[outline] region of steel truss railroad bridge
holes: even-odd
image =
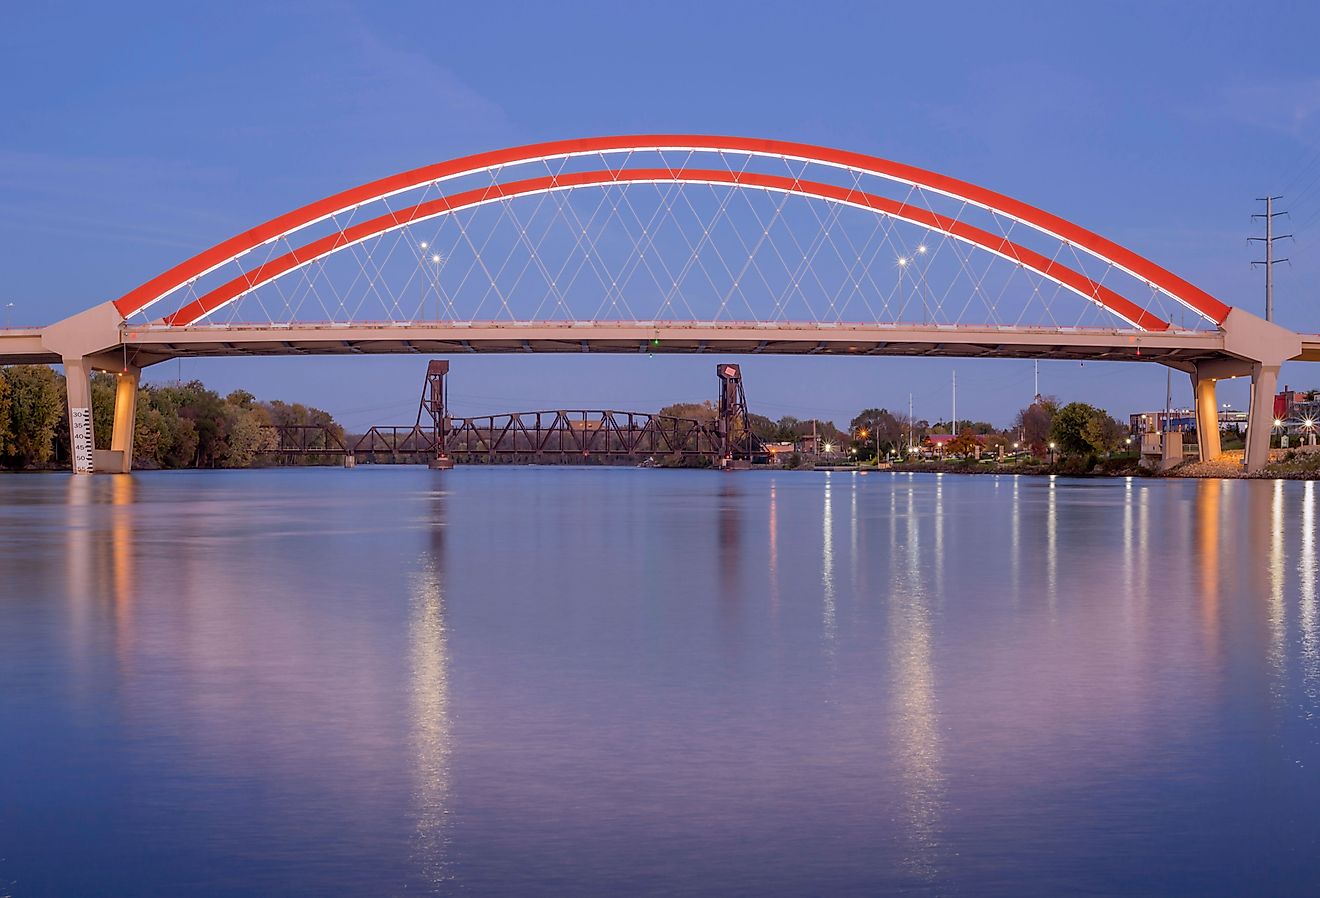
[[[1287,359],[1320,360],[1320,336],[1302,336],[1226,303],[1144,257],[1074,223],[997,192],[924,169],[858,153],[777,140],[685,135],[644,135],[566,140],[483,153],[429,165],[353,187],[271,219],[189,258],[118,297],[43,328],[0,330],[0,363],[63,363],[66,372],[75,471],[129,471],[138,376],[145,366],[181,357],[321,354],[539,352],[903,355],[1156,362],[1190,374],[1203,459],[1219,456],[1215,384],[1223,378],[1252,378],[1246,465],[1256,471],[1266,463],[1278,369]],[[109,450],[94,450],[88,377],[93,369],[121,374]]]
[[[739,365],[718,363],[719,395],[713,420],[615,410],[549,410],[469,417],[452,417],[448,414],[446,384],[449,367],[448,360],[431,360],[428,367],[415,423],[404,426],[374,426],[351,442],[322,425],[271,425],[277,442],[270,454],[289,462],[310,458],[342,458],[348,467],[360,460],[376,463],[425,463],[443,469],[452,467],[454,461],[531,463],[602,460],[608,462],[658,460],[681,463],[699,459],[726,470],[748,466],[767,452],[752,430]]]

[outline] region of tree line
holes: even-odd
[[[1105,455],[1125,448],[1129,428],[1103,410],[1082,402],[1063,404],[1054,396],[1041,396],[1017,413],[1011,427],[1001,429],[986,421],[958,420],[956,437],[944,450],[952,455],[971,455],[978,451],[1017,450],[1042,458]],[[920,446],[931,436],[953,434],[953,422],[910,418],[905,414],[882,408],[867,408],[854,415],[845,432],[830,421],[784,416],[777,420],[753,413],[748,416],[755,436],[766,441],[795,441],[815,434],[821,441],[862,460],[892,453],[905,454],[909,445]],[[661,409],[659,414],[713,421],[718,411],[709,400],[698,403],[678,403]]]
[[[224,397],[197,381],[139,387],[134,434],[134,466],[141,468],[197,468],[246,467],[277,448],[275,426],[313,426],[319,428],[309,445],[330,439],[346,440],[344,430],[328,412],[301,404],[258,400],[248,391],[236,390]],[[1040,456],[1082,457],[1108,454],[1124,447],[1129,430],[1102,410],[1078,401],[1062,405],[1056,397],[1040,397],[1018,412],[1011,428],[1001,430],[984,421],[958,421],[958,439],[945,450],[958,456],[1013,447]],[[0,367],[0,466],[13,469],[51,464],[67,459],[69,439],[64,377],[49,366]],[[866,408],[853,417],[846,432],[827,420],[748,415],[754,435],[767,442],[792,441],[815,435],[822,443],[849,450],[861,460],[892,452],[903,454],[908,445],[921,445],[929,436],[952,433],[950,422],[915,420],[884,408]],[[117,377],[109,374],[95,374],[91,384],[93,424],[97,448],[110,448]],[[714,403],[706,402],[669,405],[660,414],[713,421],[717,414]]]
[[[275,426],[314,425],[342,440],[345,433],[328,412],[296,403],[257,400],[252,393],[238,389],[224,396],[196,381],[139,387],[134,432],[134,466],[141,468],[197,468],[246,467],[276,448]],[[69,433],[64,376],[49,367],[28,365],[0,368],[0,466],[14,469],[52,464],[68,458]],[[91,383],[93,429],[97,448],[109,448],[112,435],[117,376],[97,373]]]

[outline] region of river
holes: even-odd
[[[1320,883],[1320,629],[1316,483],[622,469],[368,467],[149,473],[121,476],[0,476],[0,896],[140,895],[675,894],[808,895],[1315,894]]]

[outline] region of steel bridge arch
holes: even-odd
[[[1090,255],[1162,291],[1215,326],[1221,327],[1232,309],[1208,293],[1148,259],[1077,224],[1001,193],[924,169],[865,154],[788,141],[720,136],[680,135],[633,135],[555,141],[481,153],[417,168],[348,189],[281,215],[193,256],[116,299],[112,304],[122,319],[144,311],[182,287],[264,245],[362,205],[430,184],[516,165],[597,154],[685,151],[741,154],[818,164],[875,176],[912,187],[933,191],[1003,216]],[[1168,323],[1131,302],[1117,303],[1088,277],[1052,262],[1049,271],[1029,265],[1047,277],[1105,307],[1138,329],[1167,330]],[[920,222],[962,240],[986,246],[984,242],[945,229],[952,220],[923,210],[931,219]],[[832,189],[854,194],[857,204],[887,214],[894,214],[870,202],[884,199],[845,188]],[[189,324],[214,309],[204,309],[194,318],[171,316],[167,323]],[[1024,257],[1010,255],[1020,248],[1010,244],[1000,254],[1025,264]],[[608,172],[616,182],[627,169],[622,168]],[[747,184],[765,189],[783,189],[783,185]],[[654,169],[671,175],[680,170]]]
[[[381,215],[310,242],[229,280],[164,318],[164,324],[187,327],[267,283],[335,253],[391,231],[434,218],[502,200],[588,186],[605,186],[627,183],[672,183],[723,185],[801,195],[868,210],[935,230],[1032,270],[1121,318],[1131,326],[1147,331],[1166,331],[1171,324],[1094,280],[1039,253],[977,227],[921,207],[849,188],[774,175],[703,169],[636,169],[632,170],[582,172],[520,180],[446,196]]]

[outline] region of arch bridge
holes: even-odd
[[[76,471],[130,469],[137,380],[143,367],[180,357],[402,353],[448,354],[565,352],[880,355],[1154,362],[1186,372],[1193,382],[1202,458],[1219,455],[1215,383],[1244,375],[1253,381],[1246,466],[1257,471],[1267,460],[1273,396],[1281,363],[1290,359],[1320,360],[1320,336],[1304,337],[1228,304],[1139,254],[1061,217],[986,188],[917,167],[859,153],[776,140],[688,135],[636,135],[556,141],[478,154],[416,168],[345,190],[259,224],[80,314],[41,328],[0,330],[0,363],[47,362],[65,365]],[[110,451],[93,451],[88,380],[93,369],[121,374]]]

